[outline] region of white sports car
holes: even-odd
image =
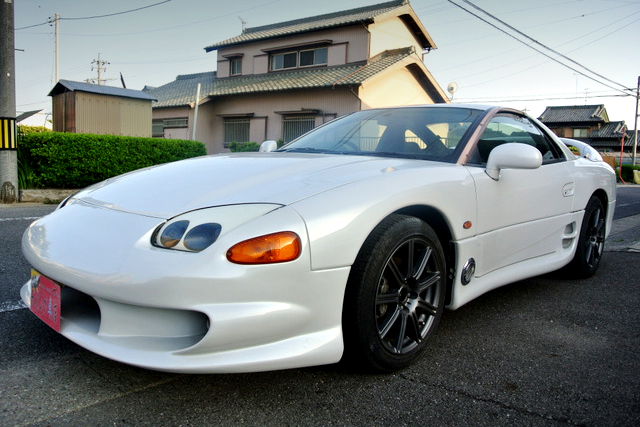
[[[351,360],[373,369],[387,371],[405,367],[421,353],[437,326],[444,308],[455,309],[498,286],[563,268],[575,278],[594,275],[603,254],[604,241],[612,221],[616,196],[616,179],[612,168],[594,156],[576,156],[541,123],[516,110],[454,104],[362,110],[325,124],[278,150],[273,141],[264,142],[260,153],[222,154],[167,164],[119,176],[83,190],[64,201],[55,212],[33,223],[23,235],[22,250],[33,269],[31,279],[21,289],[22,298],[36,315],[73,342],[108,358],[146,368],[178,372],[240,372],[282,369]]]

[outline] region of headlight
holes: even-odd
[[[212,245],[222,234],[242,224],[280,207],[280,205],[266,204],[248,204],[246,205],[233,205],[208,208],[192,211],[175,217],[158,226],[152,235],[151,244],[157,247],[192,252],[200,252]]]

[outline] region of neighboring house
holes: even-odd
[[[52,98],[53,131],[61,132],[103,134],[130,136],[151,137],[152,105],[153,97],[142,91],[64,80],[60,80],[54,87],[49,94]]]
[[[631,150],[633,146],[632,133],[628,131],[624,121],[610,121],[604,105],[586,105],[582,106],[569,106],[547,107],[538,119],[553,131],[557,136],[576,139],[588,143],[597,149],[604,152],[611,151],[620,151],[622,136],[626,130],[624,150]]]
[[[43,110],[31,110],[33,111],[22,112],[16,119],[17,125],[21,126],[25,126],[44,127],[52,130],[51,118],[51,114],[43,112]]]
[[[334,118],[354,111],[384,106],[438,103],[448,102],[448,98],[423,63],[423,53],[435,49],[435,45],[407,0],[397,0],[371,6],[259,27],[245,29],[240,35],[205,47],[206,52],[217,52],[217,72],[182,75],[169,84],[146,90],[158,101],[153,104],[154,136],[175,137],[192,135],[197,87],[200,82],[196,139],[205,143],[209,153],[223,152],[230,142],[261,142],[268,139],[289,141],[317,126]]]

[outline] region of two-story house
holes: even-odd
[[[206,47],[205,52],[217,52],[217,72],[177,76],[175,81],[148,91],[156,100],[153,110],[153,135],[184,139],[193,135],[193,122],[197,122],[196,139],[206,143],[209,153],[223,152],[227,144],[233,142],[261,142],[268,139],[289,141],[315,127],[334,118],[357,110],[386,106],[448,102],[448,98],[423,63],[423,55],[437,47],[407,0],[395,0],[380,4],[302,19],[246,29],[239,35]],[[196,109],[196,94],[199,83],[200,91]]]
[[[625,135],[625,141],[624,146],[625,150],[631,150],[633,146],[632,134],[628,130],[624,121],[610,121],[604,104],[597,105],[569,106],[559,106],[547,107],[538,119],[557,135],[563,137],[581,140],[604,152],[611,151],[620,151],[623,135]]]

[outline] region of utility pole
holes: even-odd
[[[13,0],[2,0],[0,4],[0,187],[0,203],[15,203],[18,199],[17,144],[16,133],[15,65],[14,20],[14,7]]]
[[[638,132],[638,119],[639,111],[638,111],[640,100],[640,75],[638,81],[636,92],[636,105],[634,131],[634,142],[632,156],[632,165],[635,166],[636,164],[637,154]]]
[[[54,18],[49,17],[48,22],[50,25],[53,24],[55,29],[54,36],[55,44],[54,55],[55,75],[55,79],[54,86],[59,80],[59,26],[58,28],[60,18],[59,14],[55,14]]]
[[[86,82],[91,83],[96,83],[99,85],[101,85],[108,80],[115,80],[111,79],[102,78],[102,72],[106,72],[106,68],[105,66],[111,64],[108,62],[100,59],[100,52],[98,55],[98,59],[92,61],[92,66],[91,71],[97,70],[97,75],[98,75],[97,79],[87,79]]]
[[[59,24],[60,16],[57,14],[55,14],[55,77],[54,86],[59,80]]]

